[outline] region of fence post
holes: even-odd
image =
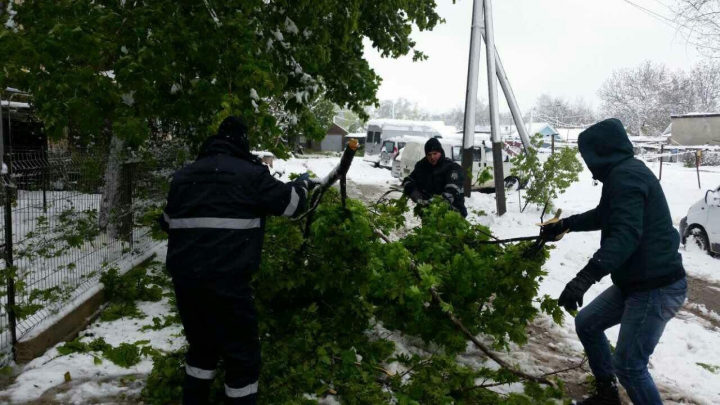
[[[661,144],[660,155],[660,162],[659,177],[659,181],[663,180],[662,179],[662,173],[663,161],[664,145]]]
[[[133,248],[133,222],[132,201],[133,179],[134,163],[126,163],[122,164],[120,203],[122,210],[122,214],[120,218],[120,229],[122,238],[129,242],[131,251]]]
[[[700,178],[699,169],[702,156],[702,150],[698,150],[697,152],[696,150],[696,170],[697,174],[698,184],[699,189],[701,189],[701,185]]]
[[[7,306],[8,322],[11,336],[12,352],[13,359],[15,359],[15,346],[17,342],[16,328],[17,324],[15,313],[15,287],[14,280],[15,274],[13,254],[12,197],[12,186],[8,178],[4,180],[5,202],[4,206],[5,234],[5,264],[7,288]]]
[[[44,156],[41,160],[43,167],[41,171],[42,175],[42,179],[41,184],[42,184],[43,204],[43,212],[47,214],[47,200],[46,191],[48,187],[48,178],[51,170],[49,157],[48,152],[45,148],[43,151]]]

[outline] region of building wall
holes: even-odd
[[[343,151],[343,135],[335,135],[327,134],[320,144],[320,151]]]
[[[682,117],[672,118],[672,140],[682,145],[703,145],[707,144],[716,145],[720,144],[712,140],[720,140],[720,116],[712,116],[710,117]]]

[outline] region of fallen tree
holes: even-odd
[[[388,236],[403,225],[408,202],[403,198],[377,205],[372,212],[358,200],[347,199],[343,208],[340,194],[331,187],[317,206],[310,222],[273,218],[268,221],[263,264],[253,281],[259,314],[263,359],[261,403],[310,404],[323,395],[336,395],[343,404],[547,403],[554,398],[562,398],[562,383],[527,373],[501,359],[495,352],[509,350],[511,342],[521,345],[527,341],[526,327],[542,310],[560,323],[563,314],[550,297],[537,297],[547,250],[528,256],[532,242],[490,244],[489,228],[469,223],[446,204],[438,200],[422,211],[423,225],[410,230],[405,237],[395,240]],[[183,374],[182,357],[176,353],[158,356],[143,396],[148,403],[165,403],[177,398]],[[423,351],[411,355],[379,331],[387,330],[423,340]],[[489,357],[475,368],[456,362],[456,356],[466,351],[469,338]],[[525,381],[525,393],[502,394],[489,390],[493,385]]]

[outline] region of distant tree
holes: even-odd
[[[720,108],[720,62],[715,60],[707,60],[697,64],[690,73],[690,84],[693,90],[693,110],[701,112],[717,112]]]
[[[680,25],[679,32],[683,33],[689,43],[695,46],[699,52],[709,57],[716,58],[720,58],[720,0],[676,0],[674,10],[676,16],[676,20]]]
[[[341,110],[336,113],[337,120],[335,121],[342,126],[351,133],[362,132],[366,121],[361,118],[351,110]]]
[[[454,126],[459,130],[463,130],[464,126],[465,112],[465,108],[459,106],[452,109],[443,115],[443,120],[445,124]],[[487,103],[484,99],[479,98],[476,105],[475,122],[475,126],[484,126],[490,124],[490,120],[489,107]]]
[[[556,127],[564,127],[581,126],[589,124],[595,121],[595,115],[591,108],[581,99],[574,102],[571,102],[564,98],[560,97],[554,97],[548,94],[542,94],[536,102],[534,114],[536,114],[533,120],[540,121],[545,121]]]
[[[670,115],[674,107],[668,105],[668,99],[678,97],[679,95],[672,96],[673,84],[673,74],[663,65],[646,61],[636,68],[622,69],[613,72],[612,77],[605,81],[598,93],[602,103],[602,111],[605,116],[612,116],[621,120],[633,135],[654,135],[663,131],[670,122]]]
[[[395,100],[388,99],[380,101],[378,107],[372,110],[371,115],[372,118],[391,118],[409,120],[413,120],[420,119],[421,113],[418,108],[417,103],[404,98],[399,98]]]
[[[671,71],[663,65],[647,61],[635,68],[618,70],[603,84],[598,94],[602,102],[602,114],[607,117],[612,116],[621,119],[634,135],[655,135],[662,132],[670,123],[671,115],[695,112],[712,112],[720,108],[720,61],[705,61],[698,64],[689,72]]]

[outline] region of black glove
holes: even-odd
[[[560,220],[556,222],[548,221],[541,225],[540,236],[544,239],[548,241],[556,241],[560,240],[569,229],[568,221]]]
[[[421,203],[419,202],[423,201],[423,197],[422,192],[416,189],[412,190],[409,195],[410,199],[416,203]]]
[[[575,278],[568,283],[558,299],[558,305],[563,307],[568,311],[575,311],[583,305],[583,296],[587,291],[596,281],[589,271],[585,268],[578,273]]]
[[[322,181],[320,179],[316,178],[310,178],[308,181],[308,190],[310,191],[321,184],[322,184]]]
[[[293,184],[299,185],[304,188],[310,191],[320,184],[319,180],[311,178],[309,173],[306,172],[296,178],[293,182]]]

